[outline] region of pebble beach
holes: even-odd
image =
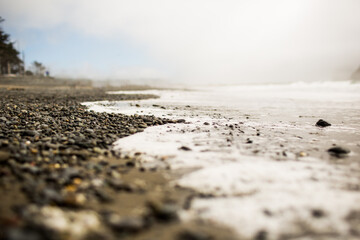
[[[40,88],[7,87],[0,89],[1,100],[0,105],[0,192],[1,196],[0,207],[0,239],[20,240],[25,239],[148,239],[236,239],[231,231],[225,228],[216,226],[206,221],[200,221],[196,223],[182,223],[178,217],[178,211],[187,207],[188,200],[198,193],[189,189],[169,185],[170,177],[165,168],[143,168],[136,159],[141,155],[129,156],[113,149],[112,143],[118,139],[143,131],[146,127],[178,122],[174,120],[146,115],[128,115],[112,113],[96,113],[87,109],[81,102],[106,100],[115,101],[156,98],[154,95],[124,94],[107,94],[102,89]]]

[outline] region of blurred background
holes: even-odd
[[[135,83],[157,85],[179,85],[230,84],[249,83],[344,80],[360,78],[356,71],[360,65],[360,0],[271,0],[228,0],[224,1],[212,0],[195,0],[191,1],[177,0],[156,0],[152,1],[140,0],[106,0],[102,1],[40,0],[6,0],[0,2],[0,15],[4,21],[1,24],[2,32],[9,35],[9,41],[18,52],[18,56],[26,70],[36,74],[67,78],[91,79],[101,84],[130,84]],[[2,74],[8,74],[9,67],[2,55]],[[10,73],[17,73],[15,68]]]

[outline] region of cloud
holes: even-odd
[[[189,82],[232,83],[240,81],[262,80],[266,79],[279,80],[321,78],[330,78],[335,71],[350,65],[356,68],[360,61],[360,16],[358,12],[360,5],[359,0],[302,0],[251,0],[151,0],[105,0],[101,1],[89,0],[50,0],[13,0],[1,6],[5,10],[10,23],[19,27],[45,30],[60,26],[67,27],[88,35],[111,39],[124,38],[143,49],[156,60],[168,66],[173,78]]]

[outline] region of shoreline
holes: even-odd
[[[1,103],[2,112],[0,118],[1,133],[0,140],[0,192],[2,200],[0,206],[0,239],[20,239],[27,236],[32,236],[36,239],[86,239],[90,237],[112,239],[119,237],[137,239],[154,236],[161,239],[188,239],[185,237],[207,236],[216,239],[237,239],[230,230],[205,222],[198,223],[194,226],[180,222],[178,218],[178,211],[184,207],[189,196],[196,194],[193,191],[170,186],[166,170],[138,168],[136,158],[121,157],[113,150],[111,144],[118,139],[141,131],[149,126],[160,125],[177,121],[147,116],[99,113],[89,111],[79,103],[86,101],[115,100],[130,100],[151,98],[155,95],[108,95],[104,90],[92,88],[88,89],[56,89],[32,87],[26,88],[18,86],[6,90],[0,86],[0,93],[3,97]]]
[[[256,98],[252,96],[242,95],[232,90],[217,89],[207,92],[160,92],[161,98],[137,101],[137,106],[130,103],[98,104],[94,103],[87,105],[95,111],[118,112],[129,114],[139,114],[152,112],[159,117],[183,118],[187,124],[174,124],[149,128],[142,133],[118,140],[115,144],[117,149],[130,153],[143,152],[142,162],[150,166],[159,163],[172,169],[178,177],[173,183],[203,193],[203,197],[193,197],[189,211],[183,211],[181,217],[186,220],[198,218],[215,221],[230,227],[235,230],[241,239],[256,239],[260,237],[268,239],[291,239],[305,236],[311,239],[317,239],[321,237],[355,239],[359,231],[358,219],[359,183],[359,129],[357,109],[358,96],[350,98],[348,94],[329,105],[326,99],[332,99],[333,91],[331,85],[329,89],[324,89],[323,93],[306,99],[300,89],[280,87],[266,91],[268,98]],[[332,155],[329,150],[335,146],[349,150],[343,155]],[[325,119],[331,122],[331,127],[322,128],[316,125],[319,119]],[[256,96],[263,95],[263,88],[248,92]],[[305,86],[311,91],[315,92],[317,87]],[[344,87],[343,92],[352,93],[354,89],[348,90]],[[224,99],[224,102],[215,103],[219,99]],[[240,93],[246,91],[239,87]],[[284,93],[277,97],[272,95]]]

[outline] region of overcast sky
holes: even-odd
[[[220,83],[229,84],[253,81],[309,81],[347,78],[360,64],[360,0],[354,0],[119,0],[0,0],[0,15],[7,20],[2,25],[25,53],[27,63],[36,60],[42,62],[50,68],[52,74],[101,79],[111,78],[118,79],[157,78],[172,82],[200,83]]]

